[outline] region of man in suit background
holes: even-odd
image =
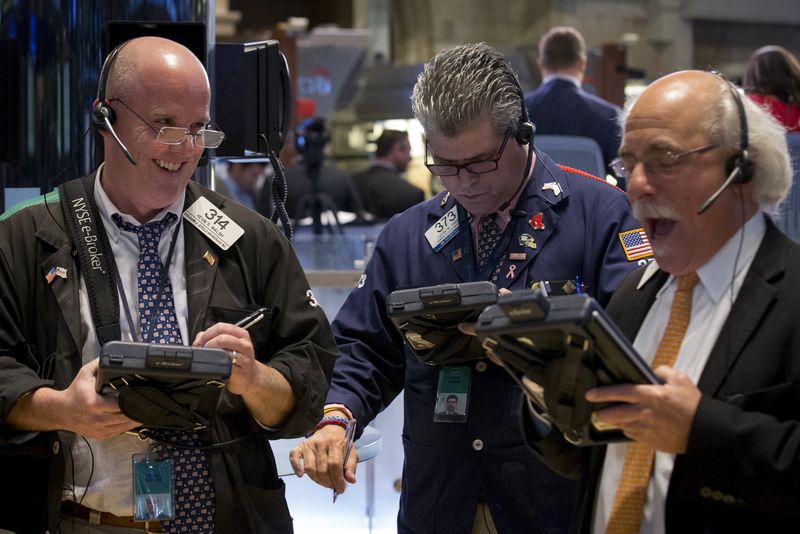
[[[377,146],[374,160],[369,168],[360,173],[356,174],[353,178],[365,209],[379,219],[387,219],[422,201],[424,197],[423,191],[408,182],[401,175],[407,168],[411,158],[410,153],[410,145],[407,132],[396,130],[384,130],[376,142]]]
[[[525,95],[525,103],[529,114],[536,127],[536,134],[582,136],[592,138],[600,145],[606,166],[616,157],[621,134],[617,119],[621,109],[615,105],[585,91],[581,88],[587,63],[585,42],[581,34],[573,27],[553,27],[542,36],[539,42],[539,54],[538,65],[542,75],[542,83],[537,89]]]
[[[599,421],[619,427],[633,442],[581,449],[570,446],[557,432],[547,433],[547,422],[528,404],[535,417],[523,417],[529,442],[558,472],[583,478],[581,532],[647,533],[772,532],[799,519],[800,485],[800,335],[797,328],[797,303],[800,298],[800,247],[780,232],[764,212],[773,212],[790,189],[792,172],[783,130],[773,119],[715,74],[686,70],[655,81],[626,111],[620,169],[627,178],[634,211],[650,238],[656,260],[631,274],[615,293],[607,309],[646,361],[650,362],[664,381],[663,385],[619,385],[589,390],[585,398],[594,403],[616,403],[595,413]],[[633,466],[636,460],[644,462],[642,471]]]

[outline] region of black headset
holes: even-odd
[[[103,129],[109,132],[120,149],[131,164],[136,165],[136,160],[117,135],[112,125],[116,122],[116,114],[113,108],[106,103],[106,88],[110,71],[116,57],[121,50],[129,41],[125,41],[117,46],[109,53],[104,62],[101,71],[98,83],[98,88],[96,98],[97,102],[93,106],[91,114],[93,122],[98,129]]]
[[[512,75],[515,84],[520,95],[521,113],[520,122],[515,133],[515,138],[520,145],[529,145],[526,166],[522,176],[526,177],[529,174],[532,163],[532,154],[534,150],[533,143],[535,132],[535,126],[530,120],[524,101],[524,94],[518,79]]]
[[[515,138],[520,145],[532,144],[535,132],[535,125],[530,121],[524,101],[524,94],[521,86],[517,78],[512,73],[511,78],[512,78],[520,96],[521,112],[521,117],[515,133]],[[525,174],[527,175],[527,170]]]
[[[703,204],[697,214],[701,214],[710,208],[723,191],[731,184],[743,184],[748,182],[753,178],[754,172],[754,163],[749,154],[748,147],[749,143],[748,134],[747,121],[743,103],[737,89],[726,79],[719,72],[712,72],[720,77],[727,86],[736,106],[740,123],[740,144],[738,152],[727,159],[725,170],[727,177],[723,183]]]
[[[509,199],[499,206],[498,211],[503,211],[509,204],[523,186],[532,166],[534,149],[533,142],[535,131],[535,126],[530,120],[524,101],[524,93],[518,79],[512,70],[508,75],[513,81],[519,95],[521,110],[520,121],[515,132],[515,139],[521,145],[529,145],[526,161],[526,165],[520,183],[515,192]]]
[[[743,104],[738,91],[730,82],[726,82],[733,98],[738,112],[740,124],[740,145],[738,153],[731,156],[726,162],[726,172],[729,176],[738,169],[736,176],[732,179],[732,183],[746,183],[752,179],[754,172],[754,164],[749,155],[748,147],[749,143],[747,121]]]
[[[106,93],[108,78],[115,59],[118,54],[128,41],[125,41],[114,48],[107,56],[102,66],[99,79],[96,98],[97,102],[94,105],[92,111],[92,119],[97,128],[106,129],[106,120],[113,125],[116,120],[115,110],[106,103]]]

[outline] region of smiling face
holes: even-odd
[[[525,149],[515,141],[512,133],[499,160],[497,170],[482,174],[473,174],[462,168],[458,175],[441,177],[444,186],[468,212],[475,216],[480,216],[495,212],[499,206],[512,197],[522,181],[526,155]],[[435,132],[429,133],[428,140],[431,154],[430,159],[437,164],[460,164],[496,158],[505,136],[497,132],[488,116],[456,137],[448,137]]]
[[[137,161],[137,165],[132,165],[124,156],[108,132],[104,132],[104,157],[105,165],[101,181],[105,191],[120,211],[131,215],[141,222],[146,222],[180,196],[193,174],[204,149],[195,146],[189,136],[179,145],[169,145],[159,142],[155,130],[165,126],[181,127],[196,131],[208,124],[210,93],[206,74],[201,64],[191,52],[177,44],[161,39],[144,38],[133,41],[124,48],[122,52],[131,54],[135,68],[135,85],[124,100],[130,110],[118,102],[112,102],[117,118],[113,128]],[[117,95],[109,94],[108,101]]]
[[[756,210],[752,197],[752,182],[728,187],[705,213],[698,214],[700,207],[725,181],[725,162],[731,152],[721,148],[693,154],[681,159],[680,165],[670,174],[650,173],[641,162],[635,165],[628,180],[628,189],[635,214],[645,229],[660,267],[671,274],[680,275],[695,271],[709,260]],[[716,142],[699,129],[705,115],[712,107],[708,99],[717,96],[719,80],[712,74],[694,71],[673,74],[655,82],[639,97],[627,119],[620,154],[638,158],[664,149],[676,154]],[[743,195],[744,215],[741,208]]]

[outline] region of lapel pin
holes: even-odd
[[[532,249],[536,249],[537,245],[533,237],[529,234],[522,234],[519,238],[519,244]]]
[[[458,261],[463,257],[462,250],[463,249],[459,248],[452,252],[452,261]]]
[[[210,251],[206,251],[202,256],[205,261],[211,266],[215,265],[216,259],[214,256]]]
[[[543,220],[543,216],[544,216],[542,212],[537,212],[529,221],[529,225],[535,230],[544,230],[545,226]]]
[[[542,190],[551,190],[555,196],[559,196],[561,194],[561,190],[560,186],[558,182],[548,182],[543,185]]]
[[[67,278],[67,269],[59,266],[53,266],[48,272],[45,277],[48,284],[51,284],[56,277],[59,277],[65,279]]]
[[[505,278],[512,279],[512,281],[515,277],[516,264],[511,264],[508,271]]]
[[[450,192],[449,191],[445,193],[445,194],[440,202],[440,207],[443,208],[444,208],[448,201],[450,196]]]
[[[524,252],[511,252],[509,255],[509,259],[512,261],[524,261],[526,258],[526,253]]]

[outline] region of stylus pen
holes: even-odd
[[[356,419],[351,419],[347,424],[345,431],[345,446],[343,466],[343,471],[346,470],[347,464],[354,442],[354,436],[357,422]],[[333,492],[333,503],[335,503],[339,494],[334,487]]]
[[[246,330],[261,320],[264,316],[268,308],[262,307],[238,321],[234,326],[240,327]]]

